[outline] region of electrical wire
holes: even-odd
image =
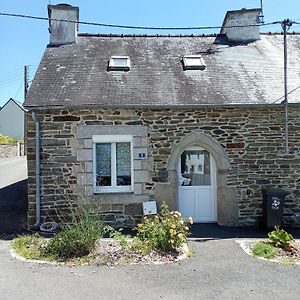
[[[18,75],[23,73],[23,71],[17,71],[19,72],[12,73],[9,75],[0,75],[0,81],[5,79],[12,78],[18,76]]]
[[[15,95],[14,99],[16,99],[19,94],[20,91],[22,86],[23,86],[24,80],[22,80],[20,85]]]
[[[24,18],[30,19],[50,21],[50,20],[55,21],[74,23],[76,23],[84,25],[88,25],[104,27],[120,28],[127,29],[131,29],[154,30],[205,30],[212,29],[231,28],[246,27],[250,27],[267,26],[281,23],[281,21],[278,21],[260,24],[239,25],[231,26],[206,26],[184,27],[162,27],[140,26],[123,25],[111,24],[99,23],[93,22],[77,21],[62,19],[52,19],[45,17],[18,14],[8,13],[1,13],[0,11],[0,16],[4,16]]]
[[[287,95],[291,94],[300,88],[300,85],[298,86],[292,90],[287,93]],[[277,103],[279,101],[284,99],[286,97],[284,96],[283,96],[279,98],[273,102],[273,104]]]

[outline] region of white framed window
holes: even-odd
[[[206,67],[206,65],[201,55],[185,55],[183,58],[183,65],[185,70],[204,70]]]
[[[132,143],[133,137],[130,135],[95,135],[92,137],[93,145],[93,181],[94,193],[112,193],[133,192],[133,147]]]
[[[126,71],[130,70],[130,57],[128,56],[111,56],[110,60],[109,58],[108,70],[122,70]]]

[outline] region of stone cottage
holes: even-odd
[[[143,216],[142,203],[153,199],[160,203],[165,200],[172,209],[179,209],[184,216],[192,216],[196,222],[216,222],[223,225],[255,225],[262,214],[262,186],[272,185],[286,189],[289,193],[285,203],[285,221],[290,223],[295,213],[300,212],[300,113],[299,66],[300,37],[299,33],[289,33],[288,38],[288,87],[289,91],[288,128],[288,141],[289,153],[285,153],[285,113],[283,105],[283,35],[274,33],[260,34],[258,23],[259,9],[253,9],[227,12],[220,35],[123,35],[85,34],[77,32],[78,8],[66,5],[48,5],[49,17],[53,19],[67,19],[73,22],[50,21],[50,42],[45,51],[25,103],[28,113],[27,135],[28,143],[29,206],[28,217],[29,225],[38,224],[54,216],[57,208],[63,209],[67,201],[84,195],[99,202],[105,210],[118,210],[136,217]]]

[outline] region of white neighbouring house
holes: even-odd
[[[24,136],[24,120],[26,109],[25,110],[21,103],[11,98],[4,104],[4,105],[0,110],[0,134],[4,135],[5,136],[9,136],[15,138],[23,138]]]

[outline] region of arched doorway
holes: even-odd
[[[214,158],[207,150],[202,147],[196,146],[190,146],[181,153],[178,165],[177,175],[178,173],[178,208],[184,218],[191,216],[195,222],[199,223],[202,222],[217,222],[216,197],[216,166]]]
[[[199,131],[194,131],[183,138],[173,149],[167,163],[168,179],[168,183],[157,184],[156,189],[155,196],[158,201],[166,201],[172,209],[179,209],[179,197],[180,185],[178,181],[180,176],[178,169],[182,154],[185,150],[194,149],[193,148],[206,150],[210,155],[211,161],[215,163],[213,167],[215,175],[212,175],[215,181],[215,193],[214,197],[215,201],[215,216],[210,218],[221,225],[231,225],[238,224],[238,213],[237,192],[236,187],[227,185],[227,175],[230,169],[230,165],[228,157],[225,151],[219,142],[211,136]]]

